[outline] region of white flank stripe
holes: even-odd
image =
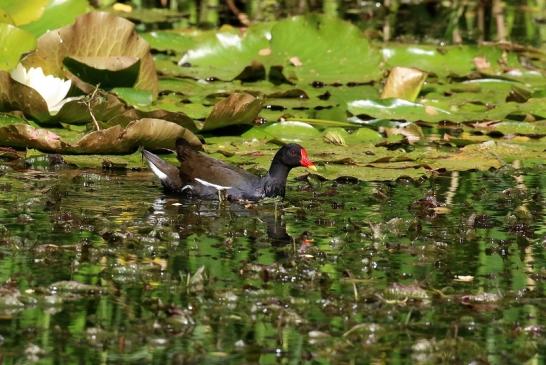
[[[167,179],[168,178],[166,174],[163,172],[156,166],[152,163],[148,161],[149,166],[153,173],[162,181]]]
[[[187,189],[192,190],[193,190],[193,187],[192,186],[188,184],[188,185],[183,186],[180,191],[182,192]]]
[[[229,189],[232,187],[223,186],[211,183],[201,179],[197,178],[195,178],[196,181],[203,185],[207,186],[212,187],[220,191]]]

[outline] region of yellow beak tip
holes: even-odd
[[[316,166],[314,165],[309,165],[311,166],[307,166],[307,168],[313,171],[317,172],[318,170]]]

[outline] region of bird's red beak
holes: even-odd
[[[317,169],[315,165],[310,161],[306,150],[302,148],[301,150],[301,154],[300,165],[304,167],[308,168],[314,171],[317,171]]]

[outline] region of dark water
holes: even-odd
[[[545,212],[546,170],[521,171],[508,168],[496,172],[451,174],[418,181],[349,184],[311,181],[291,182],[285,202],[268,201],[255,205],[185,202],[164,195],[150,173],[109,174],[76,170],[40,171],[0,169],[0,185],[0,363],[85,364],[111,363],[136,364],[283,364],[408,363],[543,364],[545,360],[545,268],[546,217]]]

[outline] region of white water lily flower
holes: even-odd
[[[18,82],[30,87],[37,91],[40,94],[47,104],[48,110],[51,115],[56,114],[66,102],[71,100],[71,98],[64,99],[69,92],[71,85],[71,80],[64,80],[51,75],[45,75],[41,67],[26,69],[20,62],[15,69],[10,72],[11,78]]]

